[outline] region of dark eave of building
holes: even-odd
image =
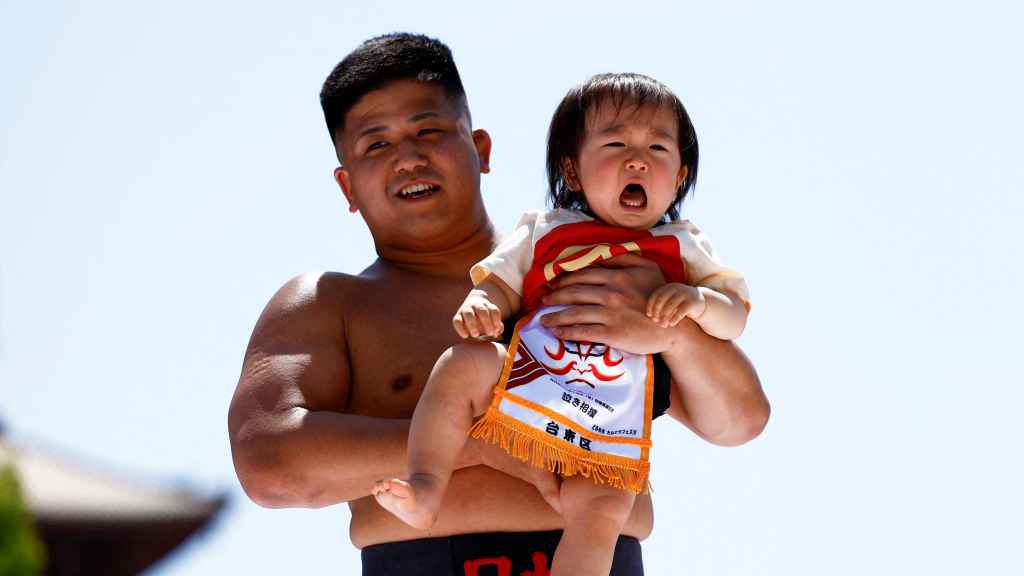
[[[164,556],[213,520],[226,503],[225,495],[204,496],[185,489],[143,480],[83,463],[78,459],[38,445],[14,441],[0,432],[0,464],[12,464],[19,479],[24,498],[35,519],[37,530],[47,549],[48,563],[46,574],[137,574]]]

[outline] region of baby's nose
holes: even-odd
[[[627,161],[627,169],[636,171],[645,172],[649,169],[647,163],[640,159],[635,158]]]

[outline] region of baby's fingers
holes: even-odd
[[[681,321],[688,316],[688,306],[679,306],[674,309],[671,315],[666,315],[666,321],[664,325],[666,327],[675,327]]]
[[[495,331],[495,324],[492,311],[489,307],[480,306],[475,308],[475,317],[477,320],[479,328],[479,334],[476,334],[475,337],[485,338],[493,336]]]
[[[453,327],[460,338],[468,338],[469,334],[468,330],[467,330],[460,311],[453,318]]]
[[[660,287],[654,291],[648,300],[646,313],[648,317],[657,320],[661,314],[665,304],[674,292],[670,285],[667,284]]]
[[[500,314],[500,310],[493,306],[481,305],[476,305],[472,307],[472,315],[473,323],[470,327],[470,334],[475,338],[499,336],[502,330],[502,326]]]
[[[669,322],[687,300],[687,293],[683,290],[673,289],[675,290],[668,291],[661,305],[651,319],[665,327],[669,326]]]
[[[674,326],[673,320],[678,314],[681,308],[678,303],[670,299],[662,308],[657,316],[651,318],[653,321],[663,328],[671,326]]]
[[[703,300],[687,299],[681,302],[672,315],[666,317],[670,326],[675,326],[684,318],[688,317],[695,318],[699,316],[703,311],[705,304]]]
[[[481,326],[475,310],[472,308],[466,308],[460,311],[460,312],[468,337],[476,338],[480,336],[481,332]]]
[[[504,328],[501,316],[501,312],[496,306],[490,310],[491,331],[489,335],[494,338],[500,338],[504,330]]]

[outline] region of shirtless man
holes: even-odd
[[[557,477],[510,458],[502,449],[477,441],[468,441],[436,522],[428,532],[415,531],[378,506],[370,493],[376,479],[404,476],[409,420],[430,370],[442,351],[459,340],[450,319],[471,286],[468,269],[492,250],[498,240],[484,208],[479,187],[481,173],[487,173],[491,142],[485,130],[473,130],[463,89],[447,46],[426,37],[399,34],[370,39],[343,60],[326,80],[320,97],[340,163],[334,174],[352,212],[360,212],[372,235],[379,257],[360,274],[314,273],[291,279],[271,299],[254,328],[228,418],[234,464],[244,490],[256,503],[268,507],[320,507],[348,501],[352,516],[350,538],[362,551],[364,574],[474,574],[492,564],[499,575],[545,574],[561,527]],[[577,305],[558,314],[558,324],[568,327],[567,339],[601,341],[630,351],[659,352],[683,380],[671,383],[669,414],[709,442],[735,446],[756,437],[768,420],[769,407],[753,368],[736,345],[710,337],[688,320],[673,328],[658,328],[644,313],[648,294],[665,282],[657,266],[639,257],[621,256],[605,268],[587,269],[559,281],[551,302]],[[638,540],[649,536],[654,521],[650,497],[640,496],[616,550],[615,574],[642,574]]]

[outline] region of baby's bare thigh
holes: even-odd
[[[636,496],[631,492],[612,487],[606,484],[598,484],[592,479],[577,475],[563,479],[560,496],[564,516],[568,522],[580,518],[592,519],[597,518],[603,518],[623,525],[629,516]]]

